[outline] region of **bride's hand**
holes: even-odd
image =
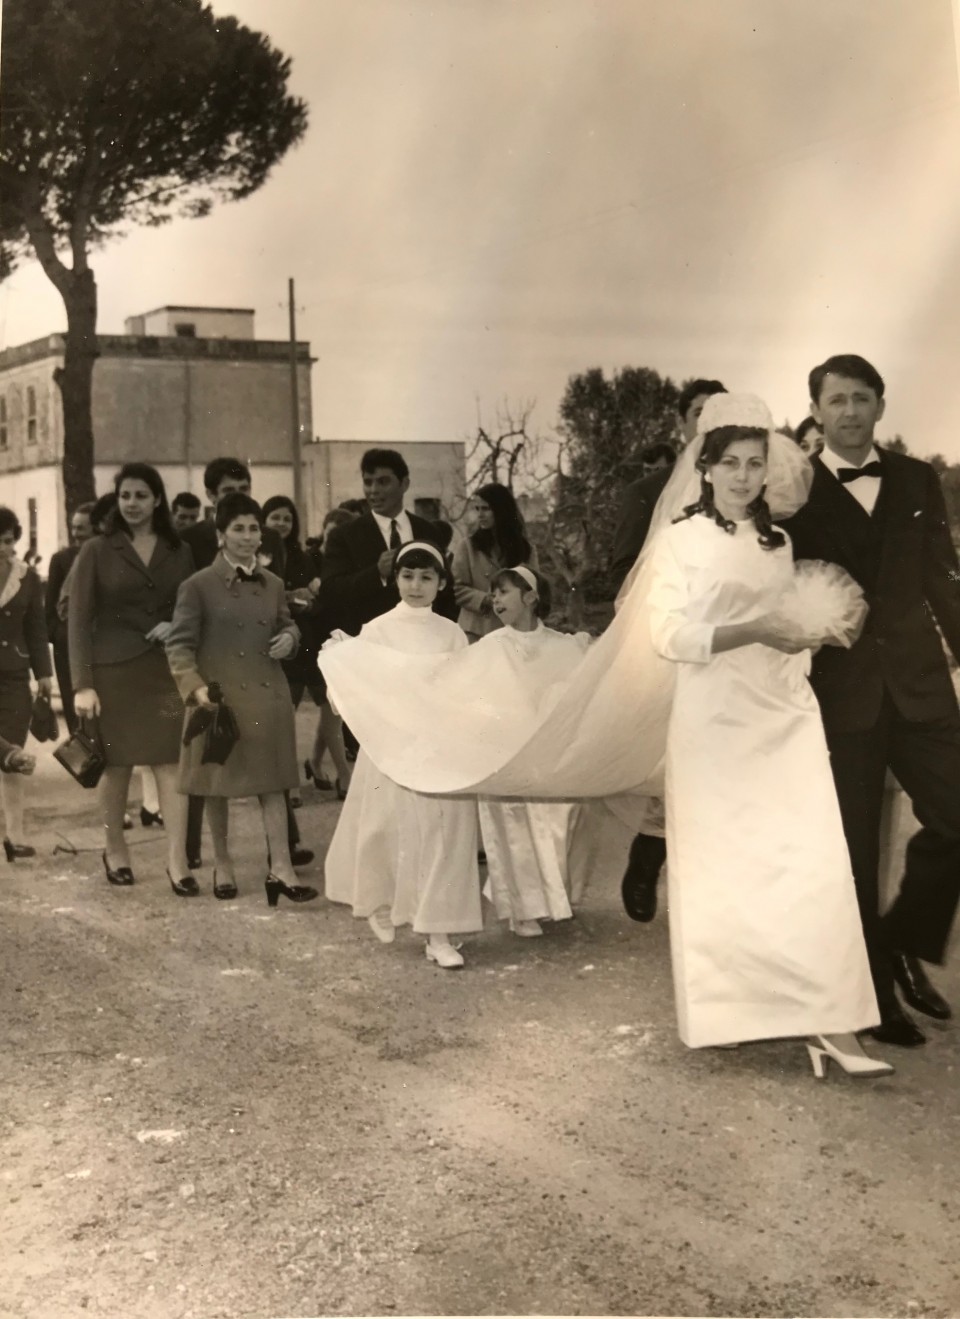
[[[759,643],[787,654],[795,654],[814,647],[818,644],[818,640],[803,630],[799,624],[794,621],[771,614],[757,622],[757,639]]]

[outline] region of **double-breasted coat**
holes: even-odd
[[[280,661],[269,657],[270,641],[285,631],[299,644],[299,632],[291,617],[282,580],[267,569],[256,569],[255,580],[240,582],[234,568],[220,552],[211,566],[191,576],[180,588],[166,647],[169,666],[190,715],[192,694],[214,681],[221,685],[224,701],[236,717],[240,737],[223,766],[201,763],[204,737],[199,736],[181,750],[179,791],[195,796],[240,797],[273,793],[296,787],[299,783],[293,711],[288,684]]]

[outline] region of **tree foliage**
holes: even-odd
[[[613,589],[607,579],[610,556],[624,488],[641,474],[640,452],[653,442],[676,443],[678,390],[671,380],[646,367],[625,367],[608,377],[598,367],[570,377],[559,408],[559,449],[556,465],[549,533],[550,557],[576,599],[571,601],[570,613],[575,620],[587,600],[610,598]]]
[[[65,424],[64,475],[69,505],[92,494],[92,442],[90,384],[96,352],[96,285],[89,264],[89,253],[133,224],[159,225],[176,216],[205,216],[217,200],[238,200],[254,192],[307,127],[307,107],[286,91],[291,62],[265,38],[230,17],[217,18],[203,0],[5,0],[0,95],[0,275],[6,275],[22,260],[34,255],[65,300],[68,327],[65,360],[60,378]]]

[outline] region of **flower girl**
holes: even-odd
[[[499,920],[508,920],[512,931],[523,938],[540,936],[542,920],[561,920],[571,918],[569,854],[581,810],[579,803],[564,801],[529,801],[481,797],[478,805],[489,879],[483,893],[492,900]],[[550,613],[550,588],[547,579],[527,566],[500,570],[491,580],[492,610],[503,626],[477,642],[477,653],[495,647],[507,655],[521,691],[534,708],[540,709],[579,663],[590,640],[586,633],[570,636],[545,626],[542,620]]]
[[[381,942],[393,943],[397,926],[410,924],[415,933],[427,935],[426,959],[446,969],[462,967],[465,961],[448,936],[482,930],[475,805],[472,800],[426,795],[405,789],[381,773],[361,749],[342,812],[325,861],[326,897],[351,906],[356,917],[365,918]],[[467,637],[457,625],[433,612],[432,605],[447,576],[441,551],[428,542],[404,544],[395,558],[394,573],[401,603],[363,627],[359,640],[392,650],[417,655],[440,654],[468,647]],[[404,686],[389,687],[389,665],[384,665],[383,718],[390,722],[391,708],[404,701]]]

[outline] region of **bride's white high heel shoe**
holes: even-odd
[[[855,1035],[817,1036],[806,1044],[816,1079],[825,1079],[829,1059],[835,1061],[847,1075],[863,1078],[879,1077],[892,1074],[895,1070],[890,1064],[871,1058],[864,1051]]]

